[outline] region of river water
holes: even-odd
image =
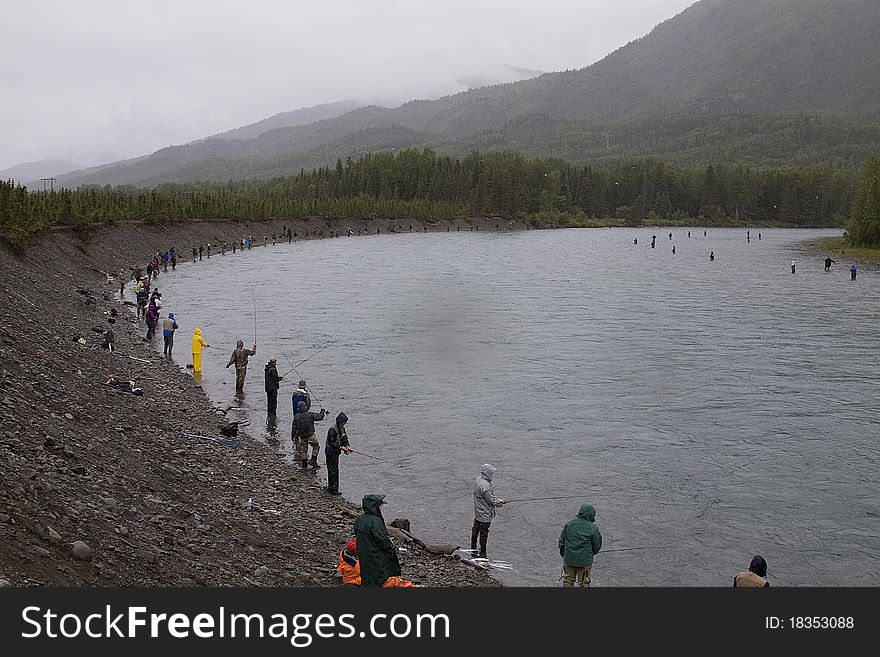
[[[742,229],[670,229],[658,228],[376,235],[271,245],[182,266],[157,280],[167,307],[180,322],[175,357],[183,368],[193,327],[200,326],[209,344],[203,364],[203,387],[218,406],[234,405],[229,417],[251,423],[247,430],[292,462],[290,394],[295,385],[281,387],[277,429],[266,429],[263,365],[275,354],[280,372],[324,349],[297,369],[332,415],[317,427],[322,442],[336,412],[345,411],[353,448],[375,457],[341,456],[341,491],[354,502],[369,493],[387,494],[386,518],[409,517],[415,534],[426,541],[468,546],[473,515],[472,481],[485,461],[497,466],[494,486],[498,495],[515,499],[568,497],[572,499],[515,502],[500,509],[489,534],[489,556],[513,567],[496,575],[508,585],[556,586],[561,566],[557,543],[561,528],[585,501],[595,505],[605,551],[596,558],[592,580],[596,586],[728,586],[756,553],[766,557],[773,586],[880,585],[880,498],[877,443],[880,436],[880,289],[877,272],[864,268],[853,283],[842,257],[829,273],[804,241],[840,232],[761,229],[761,240]],[[258,354],[251,361],[243,399],[234,399],[234,368],[224,369],[238,337],[251,345],[256,301]]]

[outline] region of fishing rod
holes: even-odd
[[[323,347],[309,356],[309,357],[303,360],[289,370],[285,372],[282,376],[286,376],[288,374],[292,371],[295,371],[297,367],[303,364],[322,351],[329,347],[331,345],[327,345]],[[284,354],[288,361],[290,363],[290,359]]]
[[[283,352],[281,352],[282,354],[292,366],[292,370],[304,381],[303,377],[299,373],[288,356]],[[306,389],[315,399],[322,408],[324,407],[317,396],[307,384]],[[309,357],[310,358],[318,353],[318,352]]]
[[[507,503],[516,502],[528,502],[537,501],[554,500],[573,499],[577,499],[585,497],[582,493],[581,495],[559,496],[551,497],[533,498],[513,499],[507,500]]]
[[[635,550],[656,549],[673,549],[675,546],[645,546],[643,547],[617,548],[614,548],[606,550],[601,550],[600,554],[604,554],[616,552],[631,551]]]
[[[254,310],[254,345],[257,341],[257,311],[255,297],[253,294],[252,298]]]

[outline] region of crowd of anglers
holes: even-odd
[[[402,578],[397,548],[388,534],[381,507],[387,503],[384,495],[369,494],[362,498],[362,511],[354,525],[355,536],[340,550],[337,570],[344,584],[357,586],[412,587],[412,582]],[[562,561],[561,585],[565,587],[590,587],[594,557],[602,550],[602,535],[596,523],[596,508],[584,502],[575,517],[563,526],[557,542]],[[154,282],[162,270],[175,269],[177,262],[176,248],[172,246],[166,252],[157,252],[145,268],[129,267],[130,277],[121,272],[120,299],[124,296],[126,281],[135,281],[136,321],[143,319],[147,329],[144,341],[153,341],[161,318],[162,296]],[[310,391],[305,380],[301,378],[291,396],[292,415],[291,432],[296,464],[304,471],[317,472],[321,444],[316,435],[315,423],[323,421],[329,414],[321,404],[317,413],[313,411]],[[528,500],[510,500],[496,495],[493,485],[494,466],[486,462],[473,482],[474,520],[471,529],[469,552],[474,563],[489,562],[487,549],[489,530],[499,508],[509,503]],[[345,412],[340,412],[328,430],[324,445],[324,455],[327,472],[326,494],[339,495],[339,456],[353,452],[346,429],[349,419]],[[272,355],[264,367],[264,385],[267,397],[267,424],[276,423],[278,390],[286,374],[278,374],[276,357]],[[256,339],[249,350],[242,340],[238,341],[225,367],[235,366],[235,387],[237,396],[243,394],[249,359],[257,354]],[[756,554],[747,569],[735,574],[733,587],[769,587],[766,559]],[[196,379],[201,378],[203,349],[211,347],[197,326],[191,340],[192,368]],[[173,312],[161,320],[164,344],[163,355],[172,357],[175,333],[179,327]],[[192,247],[193,261],[201,260],[204,253],[209,258],[218,245]],[[258,241],[249,235],[233,243],[232,251],[251,249]],[[285,225],[280,238],[292,242],[298,235]],[[827,257],[824,264],[827,272],[835,261]],[[225,255],[228,245],[224,242],[220,244],[220,255]],[[856,279],[856,266],[853,262],[850,279]],[[651,248],[656,248],[656,235],[652,235]],[[278,233],[272,233],[272,244],[279,239]],[[795,262],[791,261],[791,272],[795,274]],[[268,236],[264,236],[263,245],[268,244]],[[709,260],[716,258],[713,250]],[[750,241],[750,230],[745,237]]]
[[[837,263],[829,255],[824,260],[824,272],[831,272],[831,265]],[[857,277],[857,265],[853,262],[850,267],[850,280],[855,281]],[[655,249],[657,237],[655,233],[651,237],[650,249]],[[796,274],[796,260],[791,260],[790,269],[791,274]],[[714,250],[710,250],[708,257],[709,261],[713,261],[717,258]],[[746,232],[746,239],[747,243],[751,243],[751,233],[748,229]],[[673,232],[668,232],[668,241],[673,241]],[[672,255],[676,253],[676,246],[673,242],[671,250]],[[757,236],[758,240],[762,240],[762,233],[758,231]],[[638,245],[638,238],[633,238],[633,245]],[[691,231],[687,230],[687,238],[691,239]],[[707,237],[707,230],[703,230],[703,236]]]

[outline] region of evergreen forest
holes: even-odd
[[[651,159],[627,159],[583,165],[554,158],[528,159],[515,152],[474,152],[461,159],[441,155],[430,149],[412,149],[394,153],[367,154],[362,158],[268,180],[185,184],[167,183],[147,190],[128,186],[82,186],[75,190],[33,191],[12,182],[0,182],[0,230],[18,247],[46,228],[62,224],[80,227],[123,221],[165,222],[195,219],[292,219],[314,217],[390,220],[412,218],[431,221],[479,216],[498,216],[525,220],[536,226],[568,226],[681,224],[756,224],[798,227],[843,226],[850,216],[860,179],[854,172],[821,167],[755,168],[743,165],[690,165],[666,163]]]

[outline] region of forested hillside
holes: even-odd
[[[358,158],[369,152],[428,146],[448,155],[464,156],[471,150],[519,150],[531,157],[559,156],[579,163],[618,157],[656,157],[683,163],[738,163],[767,166],[826,164],[855,171],[880,140],[880,51],[875,44],[880,28],[880,8],[875,0],[703,0],[656,27],[650,34],[623,47],[588,68],[547,74],[520,82],[477,89],[435,100],[412,101],[397,108],[366,107],[306,125],[276,128],[248,138],[258,128],[238,133],[234,140],[219,137],[161,150],[149,157],[58,178],[58,185],[127,184],[150,187],[163,182],[267,178],[334,162],[339,157]]]
[[[411,217],[427,220],[493,215],[524,219],[535,225],[638,225],[665,222],[711,224],[752,221],[792,226],[842,225],[851,209],[856,182],[854,174],[825,168],[754,169],[741,166],[677,166],[653,160],[622,160],[602,165],[575,165],[559,159],[526,159],[516,153],[473,153],[461,160],[437,154],[430,150],[407,150],[397,154],[376,154],[288,177],[269,180],[187,185],[166,184],[154,189],[82,187],[78,190],[34,191],[8,183],[0,183],[0,229],[19,247],[38,232],[56,224],[87,226],[98,223],[131,220],[154,222],[194,219],[237,219],[331,217],[370,218],[383,221]]]

